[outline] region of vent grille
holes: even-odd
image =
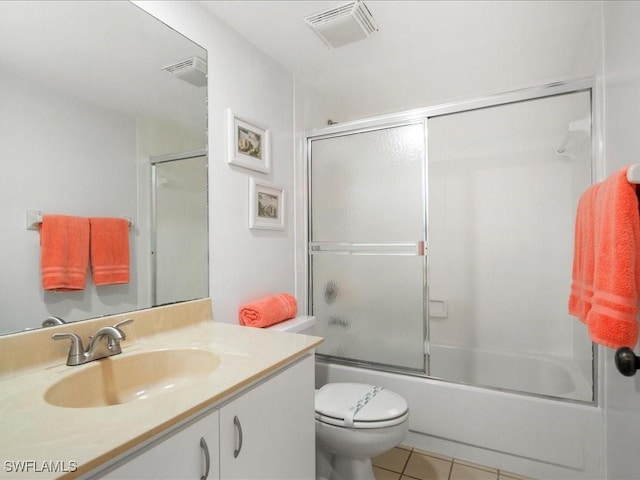
[[[363,39],[378,30],[376,23],[367,6],[362,1],[354,1],[335,8],[315,13],[303,19],[314,31],[329,48],[336,48]]]
[[[207,68],[207,64],[205,60],[197,56],[194,56],[173,64],[164,67],[161,69],[176,77],[198,87],[206,86],[207,82],[207,78],[206,74]]]

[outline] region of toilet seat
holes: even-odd
[[[382,428],[400,424],[408,419],[408,406],[404,398],[397,394],[384,388],[366,384],[354,383],[329,383],[316,391],[315,402],[315,419],[321,422],[340,427],[365,429]]]

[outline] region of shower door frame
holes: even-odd
[[[428,257],[426,249],[428,242],[428,217],[427,200],[428,196],[427,147],[427,119],[418,117],[349,130],[340,133],[307,137],[307,243],[307,268],[308,272],[307,283],[308,313],[311,314],[311,293],[313,286],[312,267],[312,252],[318,247],[309,240],[312,236],[312,225],[310,220],[312,216],[311,191],[311,142],[313,141],[371,132],[414,125],[420,125],[424,133],[424,150],[422,184],[422,237],[414,243],[398,242],[364,244],[366,243],[340,244],[342,248],[351,248],[352,255],[386,255],[407,254],[408,250],[415,248],[415,255],[422,258],[422,290],[423,294],[422,317],[423,336],[422,341],[422,366],[421,370],[362,360],[349,359],[315,352],[317,356],[339,363],[366,368],[371,368],[389,372],[394,372],[421,376],[425,376],[429,370],[427,345],[428,333],[428,280],[427,276],[428,268]],[[321,244],[326,242],[316,242]]]
[[[152,306],[157,306],[157,269],[157,216],[158,212],[157,201],[157,191],[158,187],[157,178],[157,167],[159,164],[201,157],[206,157],[206,167],[208,171],[208,153],[206,149],[196,150],[148,157],[151,170],[151,198],[150,213],[151,217],[150,224],[150,233],[151,237],[150,242],[150,252],[151,258],[150,267],[151,283],[150,281],[151,293],[151,302]],[[208,186],[207,188],[207,205],[208,203]]]
[[[601,365],[599,358],[599,348],[592,342],[592,401],[570,399],[549,395],[474,384],[430,376],[429,351],[429,297],[428,210],[427,206],[428,190],[428,133],[428,122],[430,118],[546,98],[573,93],[586,92],[590,93],[591,129],[591,175],[592,183],[602,180],[605,176],[605,169],[602,152],[601,126],[602,122],[600,105],[602,101],[599,87],[594,78],[583,78],[552,83],[464,101],[454,102],[338,124],[308,131],[305,135],[305,155],[306,209],[304,221],[306,225],[305,254],[307,313],[312,314],[311,295],[313,284],[312,272],[311,221],[311,145],[312,141],[424,122],[425,133],[424,186],[424,241],[426,242],[423,256],[425,268],[423,318],[424,367],[423,371],[385,366],[366,361],[351,360],[315,352],[319,358],[333,363],[392,373],[398,373],[427,379],[471,386],[515,394],[542,398],[563,402],[597,406],[599,397],[599,380]]]

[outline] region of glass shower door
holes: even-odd
[[[153,185],[153,206],[152,263],[153,267],[152,280],[152,305],[161,305],[208,296],[208,212],[207,189],[207,156],[198,156],[165,161],[152,165]]]
[[[314,139],[310,140],[310,302],[311,313],[317,317],[316,334],[325,337],[325,341],[318,349],[319,354],[345,360],[425,372],[425,305],[426,285],[424,248],[425,234],[425,203],[426,165],[425,124],[421,122]]]
[[[588,90],[450,114],[429,119],[429,297],[432,308],[429,319],[430,376],[471,384],[583,401],[593,400],[593,358],[592,345],[582,324],[568,314],[567,307],[573,252],[574,217],[579,196],[591,183],[591,96]]]

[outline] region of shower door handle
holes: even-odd
[[[321,254],[382,255],[425,256],[427,251],[427,242],[423,240],[418,241],[392,242],[370,243],[332,242],[319,242],[311,241],[308,245],[310,255]]]
[[[423,240],[417,242],[417,255],[420,256],[426,256],[427,247],[426,246],[426,242]]]

